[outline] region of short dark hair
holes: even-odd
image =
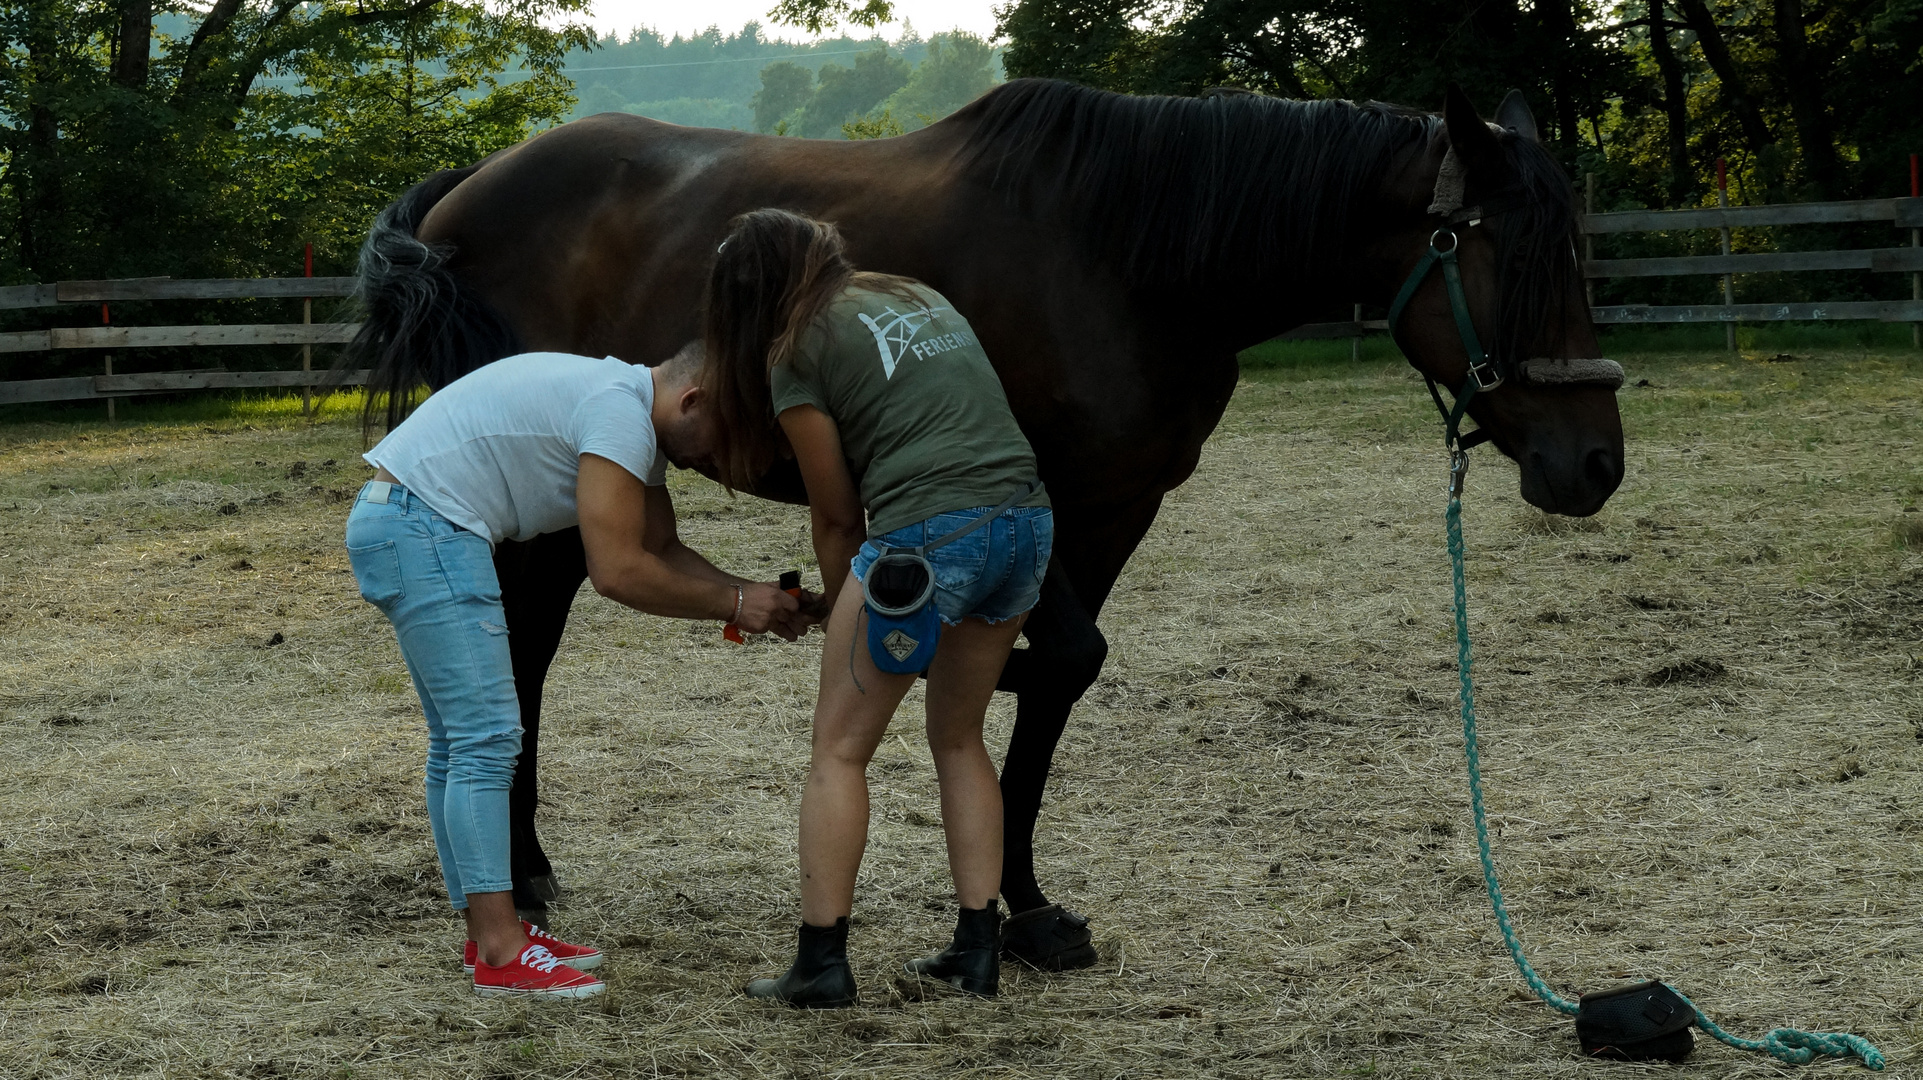
[[[673,382],[689,381],[700,377],[705,357],[704,342],[700,339],[695,339],[688,342],[668,358],[656,365],[656,370]]]

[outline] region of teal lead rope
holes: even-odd
[[[1467,463],[1467,453],[1456,445],[1453,421],[1450,425],[1451,463],[1449,498],[1446,514],[1449,553],[1452,561],[1455,624],[1457,636],[1461,710],[1474,825],[1487,893],[1508,951],[1531,990],[1546,1004],[1569,1016],[1578,1013],[1579,1004],[1555,993],[1527,961],[1503,900],[1494,865],[1484,809],[1471,670],[1471,651],[1467,614],[1460,496]],[[1718,1041],[1741,1050],[1763,1052],[1791,1064],[1806,1064],[1819,1054],[1837,1057],[1859,1057],[1867,1068],[1881,1072],[1885,1065],[1884,1055],[1864,1037],[1845,1033],[1814,1033],[1786,1028],[1773,1029],[1759,1040],[1742,1039],[1727,1033],[1684,996],[1684,1000],[1695,1013],[1695,1024]],[[1465,397],[1450,420],[1459,419]]]

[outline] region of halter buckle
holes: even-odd
[[[1486,358],[1483,364],[1471,366],[1468,370],[1468,378],[1473,381],[1479,392],[1486,392],[1501,386],[1504,380],[1503,376],[1495,360]]]

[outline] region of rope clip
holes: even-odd
[[[1449,469],[1448,492],[1450,499],[1459,499],[1463,493],[1466,474],[1469,464],[1469,457],[1467,451],[1460,447],[1451,448]]]

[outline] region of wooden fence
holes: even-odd
[[[65,282],[0,288],[0,309],[32,309],[96,303],[106,305],[118,301],[296,298],[304,300],[302,324],[272,324],[74,327],[0,334],[0,353],[78,349],[103,350],[103,375],[0,382],[0,404],[106,398],[111,418],[114,398],[217,388],[302,387],[306,398],[317,385],[358,385],[366,381],[367,371],[316,374],[312,368],[312,346],[348,342],[359,327],[354,324],[312,322],[312,300],[350,296],[355,283],[349,276],[254,279],[183,279],[155,278]],[[237,345],[301,346],[301,370],[273,371],[198,370],[116,375],[112,369],[112,349]]]
[[[1722,323],[1730,326],[1729,345],[1734,348],[1734,324],[1741,322],[1867,320],[1913,323],[1913,341],[1923,347],[1923,197],[1833,202],[1597,213],[1584,216],[1586,280],[1709,275],[1723,277],[1723,304],[1591,306],[1594,322],[1604,325]],[[56,284],[0,287],[0,309],[45,308],[87,303],[122,301],[295,298],[304,300],[302,324],[73,327],[0,334],[0,353],[85,349],[104,351],[102,375],[0,382],[0,404],[106,398],[111,416],[115,397],[216,388],[303,387],[305,398],[316,385],[361,385],[367,371],[317,374],[312,370],[312,346],[349,342],[359,325],[312,322],[312,300],[351,295],[353,277],[181,280],[158,278],[60,282]],[[1825,303],[1734,303],[1735,274],[1826,270],[1911,273],[1912,299],[1905,301],[1856,301]],[[201,370],[115,375],[110,349],[233,345],[302,346],[301,370],[249,372]],[[1730,254],[1731,228],[1882,221],[1910,232],[1910,245],[1854,250]],[[1595,234],[1719,229],[1722,255],[1597,260],[1590,251]],[[1356,338],[1388,330],[1382,320],[1363,320],[1358,305],[1353,321],[1309,324],[1282,335],[1287,340]]]
[[[1582,224],[1585,237],[1584,277],[1591,281],[1618,278],[1712,275],[1724,278],[1724,303],[1704,305],[1592,305],[1592,318],[1599,325],[1722,323],[1730,326],[1729,345],[1734,348],[1734,324],[1744,322],[1866,320],[1923,324],[1923,197],[1587,214]],[[1822,303],[1734,303],[1732,278],[1735,274],[1823,270],[1861,270],[1912,273],[1912,299],[1905,301],[1857,301]],[[1811,251],[1729,254],[1729,229],[1750,227],[1888,221],[1894,228],[1910,230],[1910,246],[1834,251]],[[1722,235],[1723,255],[1595,260],[1590,250],[1592,236],[1615,233],[1660,232],[1716,228]],[[1358,337],[1387,329],[1382,321],[1361,321],[1359,307],[1355,321],[1306,325],[1283,336],[1287,339]],[[1923,345],[1923,326],[1913,327],[1913,342]]]

